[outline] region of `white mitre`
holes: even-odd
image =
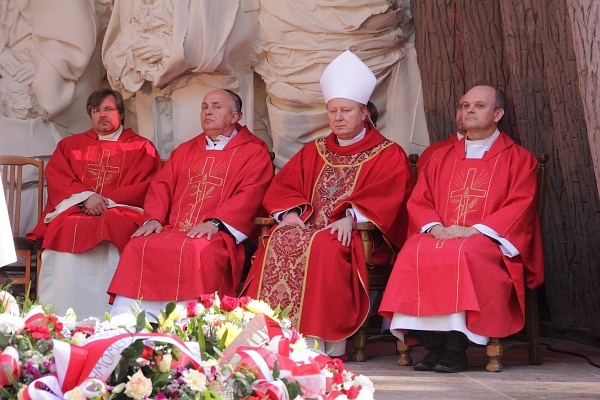
[[[333,60],[326,68],[320,79],[320,83],[325,103],[334,98],[343,98],[353,100],[366,106],[376,85],[376,77],[367,65],[351,51],[347,50]]]

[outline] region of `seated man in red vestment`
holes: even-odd
[[[417,162],[417,166],[419,170],[425,165],[426,161],[430,158],[434,151],[438,149],[455,143],[466,135],[466,129],[463,123],[462,118],[462,110],[463,98],[461,97],[458,104],[455,116],[455,120],[457,128],[457,131],[452,134],[451,136],[446,139],[435,142],[429,145],[423,152],[420,156]]]
[[[358,330],[369,313],[369,292],[367,270],[360,235],[353,228],[356,222],[372,221],[384,235],[380,242],[380,257],[393,256],[385,241],[399,247],[403,243],[406,226],[405,203],[412,187],[409,163],[403,149],[395,143],[386,139],[368,121],[367,103],[376,83],[376,78],[367,66],[351,52],[346,51],[327,67],[321,78],[321,85],[327,106],[327,114],[332,134],[305,145],[276,175],[268,190],[263,203],[266,209],[279,223],[270,230],[260,245],[245,284],[244,293],[282,307],[292,306],[290,316],[298,331],[319,343],[319,348],[336,357],[345,353],[345,339]]]
[[[506,99],[501,90],[488,86],[476,86],[465,94],[461,102],[463,123],[467,130],[466,138],[434,152],[422,170],[408,204],[409,220],[409,237],[398,256],[379,310],[381,315],[392,318],[391,330],[402,339],[401,330],[422,330],[428,355],[413,367],[418,371],[459,372],[468,367],[466,351],[469,340],[478,344],[486,344],[489,337],[505,337],[519,331],[524,325],[525,287],[534,288],[543,282],[543,260],[540,228],[536,207],[536,158],[527,150],[518,145],[505,133],[498,131],[497,126],[504,113]]]
[[[53,305],[55,313],[64,314],[69,307],[73,307],[80,317],[96,316],[101,318],[108,309],[106,292],[121,253],[133,232],[141,225],[143,200],[151,179],[161,166],[160,156],[150,141],[123,127],[124,117],[124,104],[120,93],[109,89],[103,89],[90,94],[86,107],[92,122],[92,128],[88,131],[68,137],[60,141],[45,170],[48,189],[48,202],[41,220],[27,237],[34,240],[43,240],[42,264],[38,290],[40,302]]]
[[[208,93],[202,101],[201,124],[204,132],[175,149],[162,169],[151,183],[144,204],[145,224],[134,233],[122,256],[108,291],[114,301],[111,311],[113,315],[127,312],[138,299],[142,300],[141,307],[150,313],[157,315],[169,301],[185,301],[198,298],[202,294],[218,292],[222,295],[235,296],[240,282],[245,256],[242,243],[254,230],[254,216],[259,213],[264,194],[273,176],[273,168],[266,144],[237,122],[242,118],[242,102],[238,95],[230,91],[215,90]]]

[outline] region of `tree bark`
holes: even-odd
[[[600,203],[592,159],[598,159],[597,128],[597,104],[594,97],[598,88],[597,77],[584,72],[585,88],[580,92],[583,67],[577,68],[577,59],[592,71],[597,71],[598,60],[582,60],[576,57],[570,20],[567,11],[567,1],[579,6],[572,14],[586,20],[573,25],[583,31],[575,41],[581,53],[589,50],[600,14],[598,6],[592,7],[593,0],[469,0],[441,1],[413,0],[417,51],[422,78],[426,112],[432,141],[442,139],[453,129],[456,102],[466,88],[478,83],[488,83],[505,89],[509,98],[508,117],[503,129],[526,148],[536,154],[542,151],[550,155],[548,194],[544,219],[544,241],[546,272],[545,286],[552,323],[556,329],[586,328],[593,332],[600,332],[600,272],[597,266],[600,258],[600,235],[596,228],[600,223]],[[589,114],[587,128],[583,109]]]

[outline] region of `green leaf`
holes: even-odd
[[[224,349],[225,347],[226,340],[228,335],[228,329],[226,328],[221,338],[218,343],[218,348],[220,349]]]
[[[136,327],[135,325],[136,332],[141,332],[146,326],[146,317],[145,310],[143,310],[137,315],[136,320]]]
[[[174,302],[170,302],[166,305],[165,310],[165,321],[175,309],[176,307],[176,303]]]
[[[280,373],[280,371],[278,367],[278,361],[275,361],[273,369],[273,375],[274,379],[279,379]],[[291,398],[293,398],[292,396]]]

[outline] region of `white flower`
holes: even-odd
[[[186,370],[182,372],[183,380],[192,390],[199,392],[207,391],[207,380],[206,375],[196,370]]]
[[[291,320],[288,318],[280,318],[279,321],[278,321],[281,326],[285,328],[290,329],[292,326]]]
[[[371,392],[368,388],[364,387],[362,387],[357,397],[356,396],[356,400],[373,400],[374,398],[373,392]]]
[[[73,334],[71,338],[76,345],[81,346],[85,343],[86,339],[87,338],[85,333],[79,331],[74,334]]]
[[[237,336],[241,333],[242,329],[239,325],[229,321],[222,324],[217,328],[217,335],[220,341],[227,330],[227,335],[225,341],[225,346],[229,346]]]
[[[244,311],[243,313],[242,320],[243,323],[247,323],[251,320],[256,316],[253,312],[248,311]]]
[[[135,327],[136,323],[136,318],[133,314],[129,313],[123,313],[125,314],[120,314],[113,316],[110,320],[110,324],[117,327],[124,328],[130,328]]]
[[[291,348],[296,351],[300,352],[304,352],[307,350],[308,346],[305,338],[303,337],[298,338],[295,342],[290,344],[290,348]]]
[[[326,378],[332,378],[333,376],[333,372],[327,368],[323,368],[321,371],[321,375],[322,375]]]
[[[363,389],[360,391],[367,389],[372,395],[375,391],[374,386],[372,381],[367,377],[361,374],[355,377],[355,381],[354,382],[355,386],[360,385]]]
[[[66,313],[64,317],[58,317],[58,320],[63,324],[64,328],[70,331],[71,331],[75,328],[77,321],[77,317],[75,312],[73,308],[69,308]]]
[[[25,324],[25,320],[20,317],[5,313],[1,313],[0,316],[0,333],[11,334],[18,332],[24,328]]]
[[[158,368],[160,372],[165,373],[169,372],[171,368],[172,356],[171,354],[167,353],[168,354],[163,354],[162,358],[159,362],[158,364]]]
[[[238,307],[235,308],[235,309],[231,311],[228,315],[229,319],[230,319],[237,322],[244,322],[244,311],[242,308]]]
[[[256,300],[254,299],[249,301],[246,305],[246,309],[256,314],[262,313],[263,314],[269,317],[273,317],[274,313],[269,304],[262,300]]]
[[[0,302],[1,300],[4,312],[5,313],[15,316],[19,316],[20,312],[18,304],[16,300],[13,295],[5,291],[0,291]]]
[[[87,399],[85,395],[84,395],[79,387],[75,387],[75,388],[68,392],[64,394],[64,399],[67,400],[85,400]]]
[[[136,400],[141,400],[149,396],[152,392],[152,383],[150,379],[145,377],[142,371],[138,370],[135,374],[129,377],[128,376],[129,380],[125,386],[125,394],[130,397]]]
[[[347,396],[344,394],[340,394],[339,396],[335,397],[335,400],[349,400]]]
[[[205,313],[206,311],[206,309],[202,303],[198,302],[195,306],[195,311],[196,315],[201,315]]]

